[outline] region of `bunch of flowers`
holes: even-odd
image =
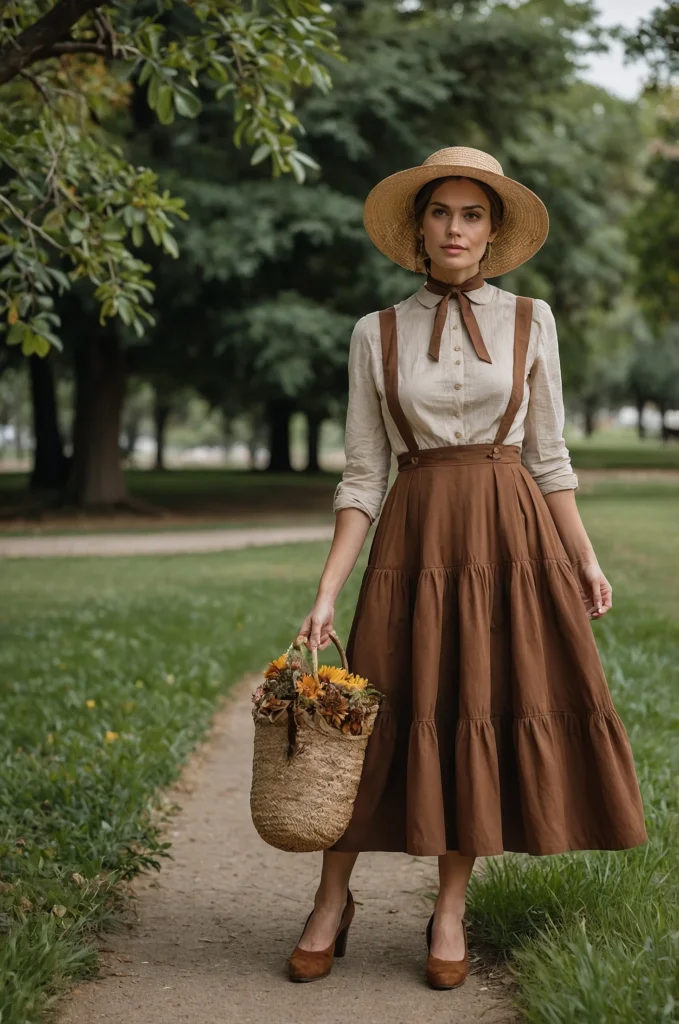
[[[291,652],[294,645],[287,652],[270,662],[264,674],[264,682],[258,686],[252,697],[256,711],[271,716],[288,707],[290,702],[311,715],[317,712],[332,726],[349,735],[360,735],[367,720],[378,707],[382,694],[370,685],[367,679],[349,672],[343,668],[327,665],[318,665],[318,680],[311,672],[300,649]]]

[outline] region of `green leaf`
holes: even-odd
[[[257,147],[250,161],[251,165],[255,165],[260,163],[269,156],[271,152],[271,147],[265,143]]]
[[[158,75],[154,73],[150,80],[147,92],[147,101],[150,108],[154,110],[157,108],[159,92],[162,80]]]
[[[6,337],[6,343],[9,345],[17,345],[22,343],[27,328],[25,323],[21,321],[17,321],[9,330]]]
[[[295,156],[297,161],[313,169],[320,169],[320,165],[308,154],[301,151],[296,151]]]
[[[133,244],[137,247],[141,247],[143,243],[143,231],[140,225],[135,223],[132,228],[132,232],[131,235]]]
[[[33,347],[35,352],[39,357],[44,358],[49,353],[51,346],[50,341],[38,334],[35,334]]]
[[[179,248],[176,239],[170,232],[167,231],[162,233],[162,243],[163,249],[176,259],[179,255]]]
[[[305,179],[305,171],[303,166],[297,159],[297,153],[290,153],[287,158],[289,166],[292,171],[295,178],[299,184],[303,184]]]
[[[159,88],[158,93],[158,100],[156,110],[157,115],[160,122],[165,125],[171,124],[174,120],[173,99],[173,88],[164,82]]]
[[[106,240],[120,240],[125,237],[127,230],[121,218],[117,217],[111,217],[105,224],[102,230],[102,238]]]
[[[189,90],[179,86],[174,90],[174,102],[177,113],[181,116],[192,118],[198,117],[202,110],[202,105],[201,101],[197,95]]]
[[[132,307],[129,301],[124,296],[120,296],[118,303],[118,312],[124,324],[127,326],[131,325],[134,316]]]

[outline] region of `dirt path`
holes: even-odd
[[[100,978],[79,984],[62,1006],[59,1024],[94,1024],[99,1021],[135,1024],[345,1024],[353,1019],[358,1024],[509,1024],[517,1019],[509,1005],[508,989],[475,961],[471,978],[458,991],[434,992],[427,987],[423,975],[426,950],[424,930],[431,906],[423,894],[434,887],[436,859],[373,853],[360,856],[351,884],[358,907],[344,960],[336,961],[331,976],[310,985],[294,985],[286,979],[286,960],[297,940],[312,902],[321,854],[287,855],[265,845],[253,828],[249,808],[253,726],[249,698],[259,676],[243,678],[217,716],[209,742],[202,747],[171,794],[183,808],[171,825],[173,861],[165,863],[160,874],[136,881],[138,921],[116,933],[104,936]]]
[[[292,542],[331,540],[335,524],[299,526],[214,529],[195,531],[166,531],[158,533],[130,533],[21,537],[0,537],[0,558],[91,556],[106,557],[211,552]]]

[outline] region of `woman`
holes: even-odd
[[[348,884],[359,851],[382,850],[439,856],[440,890],[427,930],[427,980],[433,988],[456,988],[468,974],[464,895],[476,857],[511,850],[546,856],[569,850],[630,848],[646,841],[643,810],[627,735],[611,700],[589,621],[611,609],[612,594],[577,511],[574,494],[577,482],[562,435],[564,416],[554,315],[545,301],[518,297],[485,281],[510,271],[534,255],[548,236],[548,212],[534,192],[506,176],[496,159],[479,150],[455,146],[433,154],[420,166],[388,176],[370,192],[363,211],[366,230],[377,247],[397,264],[428,276],[417,292],[388,310],[369,314],[357,322],[350,343],[345,472],[335,494],[336,530],[314,606],[297,637],[322,650],[332,641],[335,600],[356,562],[369,528],[381,510],[346,647],[350,667],[386,694],[370,739],[351,823],[325,857],[314,907],[288,965],[291,980],[314,980],[329,973],[334,955],[343,955],[354,906]],[[393,450],[400,470],[383,506]]]

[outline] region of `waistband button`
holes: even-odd
[[[416,455],[412,455],[411,458],[411,463],[416,464],[419,462],[419,457]]]

